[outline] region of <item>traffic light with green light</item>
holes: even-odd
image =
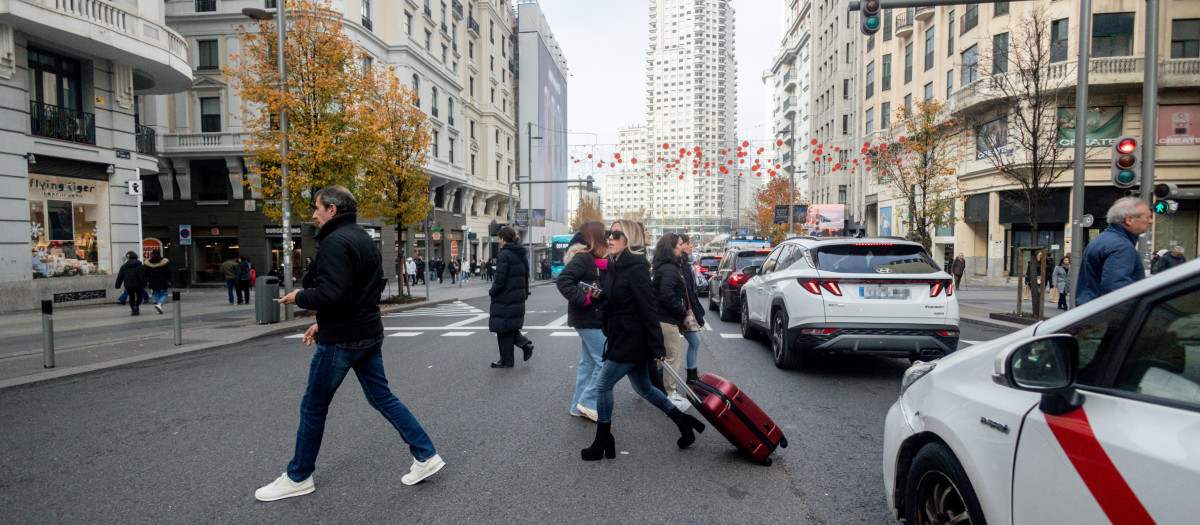
[[[879,0],[866,0],[860,4],[860,30],[863,35],[873,35],[878,31],[881,25],[880,12],[881,7]]]
[[[1155,214],[1174,214],[1178,209],[1178,203],[1173,200],[1159,200],[1155,202],[1153,210]]]
[[[1112,166],[1112,183],[1118,188],[1126,189],[1138,185],[1141,175],[1141,145],[1137,137],[1129,136],[1122,136],[1116,140],[1113,151]]]

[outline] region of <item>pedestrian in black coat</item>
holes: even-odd
[[[163,313],[163,306],[166,300],[170,278],[170,274],[169,259],[163,258],[158,250],[154,250],[151,257],[145,264],[145,270],[148,286],[152,293],[152,302],[159,314]]]
[[[555,282],[560,294],[568,301],[567,325],[575,329],[581,340],[581,359],[576,371],[576,388],[569,407],[569,415],[586,418],[596,421],[598,417],[595,381],[602,367],[605,340],[602,329],[602,293],[585,285],[599,287],[607,266],[607,246],[604,223],[597,221],[590,221],[580,225],[580,230],[571,240],[564,260],[565,264]]]
[[[126,261],[118,272],[116,282],[116,289],[124,287],[128,296],[128,303],[131,308],[131,316],[140,315],[140,305],[143,299],[143,295],[147,282],[145,267],[139,260],[136,252],[130,251],[126,254]]]
[[[608,342],[601,371],[596,379],[597,409],[597,431],[592,445],[580,451],[584,461],[598,460],[604,457],[615,458],[615,440],[611,432],[613,405],[613,385],[626,375],[637,393],[668,416],[677,426],[681,435],[676,445],[684,449],[694,442],[694,432],[702,432],[705,427],[699,421],[676,408],[663,392],[650,384],[651,361],[661,359],[665,354],[662,335],[650,280],[650,266],[645,256],[629,249],[630,241],[644,239],[643,229],[631,220],[618,221],[620,229],[609,232],[608,242],[610,263],[601,288],[604,294],[603,330]]]
[[[687,287],[687,291],[692,313],[700,326],[704,326],[704,310],[698,298],[696,277],[695,270],[691,263],[693,248],[692,238],[685,234],[680,236],[684,243],[681,264],[684,282]],[[685,332],[684,337],[688,342],[688,348],[685,353],[686,363],[687,384],[691,385],[697,381],[699,376],[697,366],[698,352],[700,344],[700,337],[699,332]],[[687,402],[685,398],[682,402]]]
[[[250,304],[250,289],[253,282],[252,266],[248,257],[242,256],[237,268],[236,281],[237,304]]]
[[[435,268],[439,284],[442,284],[444,281],[444,273],[446,265],[443,259],[439,258],[436,263]]]
[[[665,356],[662,364],[678,371],[681,357],[681,338],[683,334],[682,326],[690,307],[681,261],[683,242],[676,233],[666,233],[660,238],[655,250],[653,276],[654,294],[659,321],[664,339]],[[663,371],[662,379],[664,392],[670,397],[678,390],[672,376]],[[676,406],[682,406],[687,401],[676,395]]]
[[[489,330],[497,334],[500,360],[491,364],[492,368],[511,368],[514,364],[514,346],[520,346],[523,350],[523,360],[527,361],[532,355],[534,344],[519,331],[523,326],[525,311],[525,305],[528,295],[528,279],[527,250],[520,242],[520,237],[512,227],[504,226],[499,232],[501,247],[495,278],[489,292],[491,299],[489,310]]]

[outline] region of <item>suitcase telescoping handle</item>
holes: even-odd
[[[662,362],[663,368],[665,370],[671,375],[678,385],[684,386],[688,397],[692,403],[698,406],[702,404],[703,402],[698,395],[696,395],[683,378],[681,378],[677,372],[666,362]]]

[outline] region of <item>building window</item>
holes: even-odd
[[[931,81],[924,86],[924,101],[928,102],[934,99],[934,86]]]
[[[869,37],[868,35],[867,43],[866,47],[868,52],[872,50],[874,50],[873,49],[875,45],[874,39],[874,35],[870,35]]]
[[[441,44],[441,60],[444,65],[448,64],[449,59],[448,58],[448,46]]]
[[[1172,20],[1171,49],[1170,58],[1200,58],[1200,19],[1186,19],[1182,20]]]
[[[433,86],[431,89],[431,114],[434,118],[439,116],[439,108],[437,103],[439,92],[437,87]]]
[[[361,0],[361,19],[363,27],[370,31],[373,29],[371,11],[371,0]]]
[[[81,62],[29,47],[28,52],[28,65],[30,77],[30,97],[34,103],[77,112],[82,109],[81,76],[82,66]],[[51,109],[50,113],[54,113],[50,120],[57,121],[57,111]],[[34,134],[43,135],[35,128]],[[94,128],[91,142],[94,143]]]
[[[1133,33],[1134,13],[1093,14],[1092,51],[1094,57],[1104,57],[1127,56],[1131,54],[1131,45]]]
[[[961,77],[961,83],[964,87],[977,79],[978,45],[973,45],[963,52],[961,56],[962,66]]]
[[[946,98],[949,99],[953,90],[953,79],[954,73],[953,69],[947,70],[946,81]]]
[[[905,46],[904,80],[904,83],[907,84],[911,82],[913,77],[913,53],[912,44],[910,43]]]
[[[891,80],[892,58],[891,54],[887,54],[882,57],[881,72],[881,91],[887,91],[891,89]]]
[[[221,120],[220,97],[207,97],[198,99],[200,103],[201,123],[201,132],[209,133],[221,131]]]
[[[500,166],[500,161],[496,161],[495,164],[495,176],[497,180],[500,180],[501,173]]]
[[[65,277],[109,271],[107,257],[101,259],[99,249],[109,246],[109,182],[43,175],[30,172],[28,176],[28,200],[30,243],[32,259],[32,272],[35,278],[50,277]],[[81,190],[65,192],[58,190],[72,185]],[[152,195],[148,186],[144,199],[149,201]],[[12,243],[17,243],[15,234]]]
[[[1006,73],[1008,69],[1008,47],[1009,33],[1002,33],[993,36],[993,63],[992,74]]]
[[[489,71],[494,72],[494,55],[490,55],[489,58]]]
[[[843,99],[849,99],[850,87],[850,79],[843,79]]]
[[[412,76],[412,88],[416,107],[420,109],[420,83],[418,75],[415,72]]]
[[[866,66],[865,91],[865,98],[870,98],[873,96],[874,86],[874,62],[872,61]]]
[[[405,31],[408,37],[413,37],[413,15],[406,11],[405,14]]]
[[[455,161],[454,148],[455,140],[452,136],[448,141],[447,147],[448,153],[448,160],[452,165]]]
[[[474,98],[475,96],[475,80],[473,76],[469,77],[469,93],[470,97]]]
[[[220,68],[220,64],[217,40],[201,40],[197,42],[198,54],[198,70],[214,70]]]
[[[950,10],[948,17],[948,37],[947,56],[953,56],[955,44],[955,23],[954,12]]]
[[[216,8],[217,0],[195,0],[195,12],[215,12]]]
[[[447,116],[448,122],[452,127],[454,124],[454,100],[453,96],[447,97]]]
[[[476,171],[476,164],[477,156],[474,154],[470,154],[470,172],[473,176],[477,174]]]
[[[880,129],[887,129],[890,125],[890,102],[885,102],[881,104],[880,110]],[[845,151],[843,149],[843,154]]]
[[[847,195],[847,185],[838,185],[838,204],[845,204]]]
[[[993,16],[1001,16],[1009,14],[1010,2],[1005,1],[1003,2],[996,2],[994,5],[994,9]]]
[[[849,124],[850,116],[844,114],[842,121],[842,135],[849,135]]]
[[[912,96],[913,95],[909,94],[904,97],[904,112],[906,116],[910,113],[912,104]]]
[[[432,53],[432,33],[426,29],[425,34],[425,47],[426,51]]]
[[[491,88],[490,91],[490,101],[493,105],[495,101],[495,88]]]
[[[978,4],[970,4],[966,7],[966,11],[962,18],[961,25],[962,23],[961,34],[964,34],[978,25]]]
[[[440,134],[438,130],[434,130],[432,136],[432,156],[436,159],[439,155],[439,150]]]
[[[469,120],[469,135],[472,140],[476,139],[476,122],[472,120]]]
[[[494,139],[495,145],[499,146],[500,140],[500,133],[499,129],[495,129],[497,130],[494,130]]]
[[[865,133],[868,134],[872,133],[874,130],[874,112],[873,108],[868,108],[865,113]]]
[[[924,66],[924,70],[929,71],[934,65],[935,41],[935,27],[929,27],[925,33],[925,45]]]
[[[1052,21],[1051,36],[1051,62],[1061,62],[1067,60],[1068,55],[1069,23],[1069,19],[1064,18]]]
[[[893,27],[893,14],[891,9],[884,9],[883,32],[883,41],[889,41],[892,39]]]

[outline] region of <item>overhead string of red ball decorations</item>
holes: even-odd
[[[707,151],[701,146],[674,146],[668,142],[662,143],[660,153],[640,162],[637,157],[619,152],[599,153],[580,153],[570,156],[571,165],[593,165],[588,174],[594,174],[596,169],[617,169],[623,164],[644,168],[647,177],[657,176],[657,180],[672,179],[684,180],[689,176],[696,177],[727,176],[733,174],[740,176],[746,175],[748,171],[759,177],[766,175],[772,177],[779,175],[782,165],[774,160],[784,143],[783,139],[764,143],[752,143],[747,139],[729,146]],[[595,150],[596,146],[575,146],[580,149],[586,147]]]

